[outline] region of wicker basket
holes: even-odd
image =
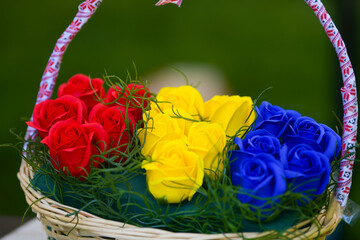
[[[147,228],[141,228],[131,225],[109,220],[103,219],[83,211],[80,211],[76,216],[72,215],[78,209],[63,205],[55,201],[48,198],[44,198],[41,194],[29,186],[33,173],[31,169],[26,163],[22,163],[18,177],[25,194],[26,200],[36,214],[37,212],[37,218],[41,221],[48,236],[60,240],[79,239],[83,240],[88,239],[127,239],[131,240],[140,239],[211,239],[215,240],[226,239],[243,239],[241,233],[222,234],[218,234],[176,233],[157,229]],[[333,232],[339,222],[340,222],[342,213],[340,205],[333,199],[327,212],[323,211],[318,217],[321,228],[319,233],[319,227],[315,223],[309,224],[310,221],[302,222],[292,228],[289,229],[283,233],[284,238],[305,239],[323,238]],[[252,232],[243,233],[244,238],[258,238],[271,235],[271,231],[262,233]]]
[[[79,211],[71,206],[66,206],[48,198],[45,198],[42,194],[31,187],[30,182],[34,174],[30,166],[28,165],[23,160],[18,175],[21,187],[24,191],[27,203],[31,206],[32,210],[37,214],[37,218],[41,221],[46,232],[50,239],[62,240],[63,239],[129,239],[133,240],[138,239],[211,239],[215,240],[220,239],[249,239],[273,236],[279,238],[278,233],[270,231],[264,232],[256,232],[216,234],[180,233],[171,232],[163,230],[148,228],[142,228],[116,221],[106,220],[84,211]],[[317,217],[318,221],[308,221],[302,222],[283,232],[280,239],[325,239],[326,236],[332,233],[341,220],[342,210],[347,197],[343,198],[339,191],[341,191],[340,186],[335,198],[333,198],[327,211],[324,209]],[[322,4],[320,0],[304,0],[313,10],[320,20],[332,42],[331,33],[325,28],[329,27],[329,20],[333,23]],[[93,2],[95,8],[89,13],[85,13],[81,7],[79,12],[76,18],[84,18],[82,22],[84,24],[92,15],[102,0],[87,1],[82,4]],[[343,72],[344,85],[349,84],[349,73],[345,74]],[[340,50],[339,57],[341,69],[344,70],[341,60],[342,53]],[[44,76],[42,81],[48,80],[49,77]],[[56,80],[57,72],[56,72],[52,80]],[[324,21],[322,14],[327,14]],[[342,41],[340,35],[335,37]],[[345,45],[344,47],[345,55],[347,55]],[[352,161],[347,161],[347,164],[352,164]],[[45,99],[38,99],[37,103]],[[353,104],[356,104],[356,95]],[[60,39],[64,44],[64,39]],[[70,43],[71,38],[67,43],[66,44]],[[346,152],[343,148],[343,154]],[[344,122],[346,117],[344,114]]]

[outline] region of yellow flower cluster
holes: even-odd
[[[186,199],[190,200],[203,183],[204,173],[212,177],[221,174],[224,168],[222,160],[222,152],[226,144],[226,136],[234,136],[240,128],[249,127],[256,117],[252,110],[252,101],[250,97],[228,96],[216,96],[205,103],[200,93],[194,88],[190,86],[182,86],[180,87],[166,87],[161,89],[157,96],[157,102],[151,102],[151,110],[144,114],[146,125],[137,132],[142,145],[142,154],[146,157],[141,166],[146,170],[147,182],[149,190],[156,199],[162,199],[170,203],[178,203]]]

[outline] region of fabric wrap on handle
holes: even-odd
[[[48,62],[42,77],[39,90],[36,101],[36,105],[37,104],[51,98],[53,91],[59,72],[63,56],[69,44],[84,25],[92,16],[95,12],[103,0],[87,0],[80,4],[78,8],[79,9],[74,19],[58,40]],[[31,139],[35,137],[37,133],[35,128],[29,127],[28,126],[26,134],[25,139]],[[26,150],[27,146],[25,143],[24,150]]]
[[[339,60],[343,81],[343,86],[341,89],[343,104],[343,124],[342,147],[342,151],[341,155],[344,159],[341,161],[338,180],[338,183],[335,194],[337,200],[343,208],[346,206],[347,201],[352,181],[352,172],[355,156],[355,151],[358,117],[358,111],[357,94],[355,77],[352,65],[347,52],[345,44],[338,30],[330,16],[327,12],[323,4],[320,0],[305,0],[305,1],[313,11],[318,18],[335,50]]]

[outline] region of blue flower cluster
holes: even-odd
[[[296,193],[301,193],[306,202],[323,193],[330,179],[331,163],[341,150],[341,138],[331,129],[324,124],[320,124],[311,118],[303,116],[299,113],[293,110],[285,110],[278,106],[274,106],[267,102],[263,102],[260,106],[255,108],[257,115],[257,119],[252,130],[246,135],[244,139],[235,138],[235,143],[238,147],[238,150],[233,150],[229,152],[231,177],[232,181],[235,186],[240,186],[241,190],[237,197],[241,202],[250,204],[264,210],[273,207],[265,200],[270,198],[274,199],[289,190]]]

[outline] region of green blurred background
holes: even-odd
[[[294,109],[334,128],[338,125],[332,111],[341,116],[341,97],[339,93],[341,78],[336,55],[319,22],[303,0],[262,0],[256,1],[234,0],[184,0],[181,8],[171,5],[154,8],[155,0],[105,0],[94,17],[83,29],[75,39],[66,52],[58,80],[57,86],[76,73],[84,73],[96,77],[102,77],[105,71],[125,79],[127,71],[133,72],[133,61],[140,76],[148,76],[160,69],[170,66],[181,67],[181,63],[192,63],[213,66],[223,74],[230,94],[248,95],[255,98],[266,88],[273,87],[261,98],[288,109]],[[81,0],[39,0],[35,1],[23,0],[2,1],[0,9],[1,36],[0,41],[0,96],[1,112],[0,144],[17,142],[15,138],[8,130],[12,129],[23,134],[26,128],[24,121],[30,117],[38,90],[40,79],[56,40],[71,21]],[[20,163],[20,155],[10,148],[0,148],[1,164],[0,182],[1,186],[0,215],[11,216],[23,216],[27,206],[16,176]],[[344,37],[357,76],[359,76],[360,38],[360,2],[356,0],[322,0]],[[354,181],[350,198],[360,204],[360,174],[356,163]],[[343,230],[342,239],[356,239],[356,231],[360,226],[359,221],[353,228],[343,223],[338,230]],[[202,85],[208,84],[203,80]]]

